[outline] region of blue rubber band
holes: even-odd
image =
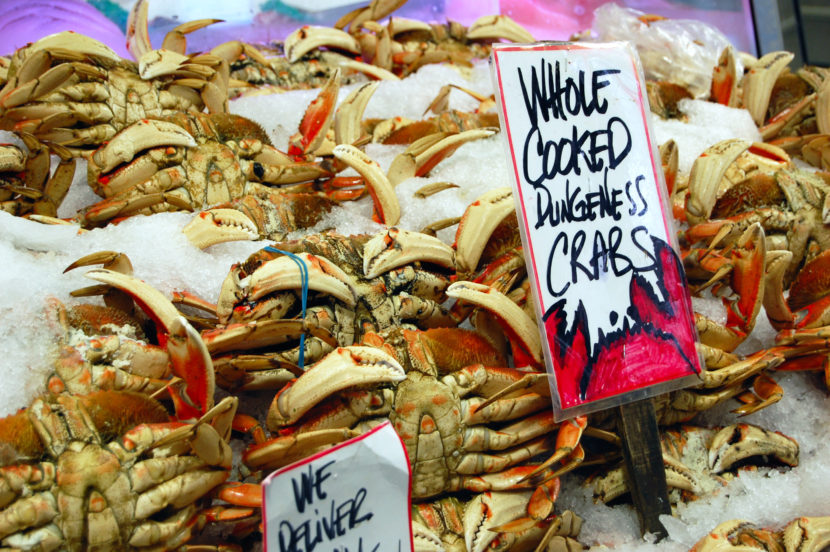
[[[265,251],[282,254],[287,256],[293,260],[298,266],[300,270],[301,276],[302,295],[301,296],[302,315],[303,323],[305,319],[309,279],[308,269],[304,260],[292,253],[275,248],[271,246],[265,246]],[[304,370],[304,358],[305,332],[302,332],[300,340],[300,347],[298,363],[300,369]]]

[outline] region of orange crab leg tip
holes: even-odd
[[[222,500],[234,505],[252,508],[262,508],[262,488],[259,484],[241,483],[228,483],[219,490],[218,497]]]
[[[574,448],[578,443],[587,425],[587,416],[579,416],[563,422],[557,434],[556,447],[558,449],[565,447]]]
[[[237,414],[232,421],[232,430],[242,433],[249,434],[253,437],[255,444],[262,444],[267,440],[264,430],[260,422],[251,416],[243,414]]]
[[[540,521],[531,517],[521,517],[501,525],[488,528],[489,531],[497,533],[521,533],[533,528]]]
[[[724,105],[728,105],[731,98],[734,84],[734,78],[728,76],[721,79],[715,80],[713,79],[711,91],[712,99],[717,103]]]
[[[528,513],[532,515],[535,519],[544,519],[553,513],[554,505],[561,489],[560,479],[556,477],[541,484],[533,493],[528,505]]]

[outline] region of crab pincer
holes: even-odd
[[[159,344],[167,349],[173,371],[183,381],[181,393],[175,386],[168,387],[176,408],[177,416],[182,419],[197,418],[212,408],[215,386],[213,367],[210,356],[199,334],[162,293],[146,283],[134,277],[104,268],[97,268],[86,273],[87,277],[116,288],[128,294],[156,324]]]

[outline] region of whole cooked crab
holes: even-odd
[[[73,295],[103,294],[105,305],[81,304],[67,307],[55,297],[48,302],[47,313],[58,334],[59,347],[54,371],[47,383],[50,392],[83,394],[98,390],[117,390],[134,391],[150,395],[166,389],[174,400],[178,416],[183,419],[199,417],[213,406],[214,375],[210,357],[198,333],[162,293],[132,275],[132,266],[126,255],[103,250],[77,260],[66,269],[104,263],[104,267],[87,271],[86,276],[97,281],[99,285],[74,291]]]
[[[127,126],[146,117],[156,117],[179,111],[202,111],[206,105],[212,111],[225,111],[227,102],[227,63],[217,56],[204,56],[192,59],[185,57],[168,69],[140,72],[135,62],[121,58],[106,46],[86,36],[68,31],[45,37],[17,51],[11,58],[7,81],[0,93],[0,129],[30,132],[39,139],[63,145],[80,154],[89,146],[96,147]]]
[[[332,232],[310,235],[299,240],[278,243],[254,254],[245,262],[234,265],[223,283],[215,310],[219,324],[216,329],[205,331],[202,336],[213,357],[220,385],[231,386],[278,388],[297,373],[301,350],[307,363],[314,362],[337,346],[356,344],[368,330],[380,332],[399,326],[424,327],[454,324],[442,306],[453,263],[453,249],[434,237],[392,228],[375,235],[345,236]],[[301,349],[296,340],[304,333],[308,334]]]
[[[3,454],[0,472],[0,538],[3,547],[18,550],[172,550],[188,541],[200,522],[200,500],[228,478],[232,453],[228,444],[231,423],[238,400],[229,396],[195,423],[170,422],[164,407],[152,399],[138,394],[103,391],[83,396],[61,394],[50,400],[36,399],[26,410],[0,420]]]
[[[661,442],[667,482],[671,490],[670,498],[673,503],[698,499],[716,492],[737,475],[735,471],[751,462],[754,466],[768,458],[787,466],[798,466],[799,446],[795,440],[778,432],[770,431],[755,425],[739,423],[721,428],[710,428],[688,425],[678,425],[661,431]],[[618,466],[590,479],[585,483],[592,486],[596,500],[609,503],[629,491],[622,465]]]
[[[392,329],[385,338],[372,332],[364,337],[365,345],[337,349],[278,392],[268,413],[268,427],[274,431],[279,429],[282,436],[251,448],[243,458],[251,468],[275,468],[389,419],[405,444],[412,471],[412,495],[420,499],[463,489],[476,492],[533,487],[553,475],[549,465],[560,460],[568,462],[564,470],[577,466],[583,457],[578,441],[585,427],[585,421],[554,423],[545,373],[507,368],[505,359],[486,339],[466,329],[438,328],[425,331]],[[546,464],[530,463],[537,455],[547,459]]]
[[[271,146],[267,136],[256,123],[237,115],[189,113],[180,112],[165,119],[145,119],[125,129],[91,155],[89,163],[89,181],[94,190],[106,199],[81,211],[77,217],[83,224],[93,225],[133,214],[183,209],[198,210],[250,195],[266,197],[274,191],[263,183],[294,183],[306,181],[331,174],[318,164],[307,162],[297,163]],[[322,192],[317,195],[319,205],[313,210],[322,214],[334,204]]]
[[[793,552],[822,552],[830,543],[830,516],[804,517],[794,519],[781,529],[776,531],[769,528],[762,528],[745,520],[737,519],[722,522],[694,545],[690,552],[738,552],[746,550],[755,550]]]

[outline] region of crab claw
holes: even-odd
[[[720,183],[727,169],[741,153],[750,147],[751,143],[740,139],[731,139],[719,142],[705,150],[694,162],[689,177],[689,195],[686,207],[686,217],[691,225],[704,222],[708,219],[714,207]]]
[[[733,350],[753,329],[757,315],[763,302],[765,281],[764,274],[766,255],[765,236],[761,224],[755,223],[746,230],[736,243],[732,253],[733,268],[730,282],[738,298],[722,298],[727,310],[726,335],[709,336],[707,344],[718,346],[728,351]]]
[[[506,217],[515,212],[515,207],[511,189],[507,187],[502,187],[490,191],[477,198],[466,210],[458,226],[455,239],[456,256],[459,274],[472,274],[476,269],[487,242],[496,228]]]
[[[822,517],[801,517],[791,522],[786,527],[783,532],[783,541],[787,551],[818,551],[825,550],[827,546],[830,546],[830,517],[826,516]]]
[[[159,291],[137,278],[104,268],[92,270],[86,273],[87,277],[116,288],[128,293],[157,324],[158,340],[160,345],[167,348],[174,373],[184,381],[182,394],[172,387],[168,388],[175,403],[177,415],[180,419],[197,418],[208,411],[213,405],[215,386],[213,367],[209,353],[199,334],[178,311],[172,303]]]
[[[467,281],[452,283],[447,289],[447,295],[480,306],[495,316],[513,346],[513,352],[517,366],[527,362],[534,367],[541,367],[543,362],[541,338],[537,325],[522,309],[503,294],[490,286]]]
[[[225,22],[220,19],[203,19],[188,21],[177,26],[166,34],[161,47],[162,49],[176,52],[182,54],[186,54],[186,42],[185,35],[213,24]]]
[[[65,268],[64,273],[79,267],[103,264],[104,268],[112,270],[129,275],[133,275],[133,269],[130,259],[126,254],[112,251],[101,251],[84,256]],[[96,295],[102,295],[104,301],[107,306],[119,309],[127,313],[134,312],[134,303],[130,295],[110,286],[92,286],[75,290],[70,293],[74,297]]]
[[[335,157],[356,171],[365,178],[370,194],[373,200],[375,211],[372,219],[392,227],[400,221],[400,206],[393,185],[383,172],[378,163],[367,156],[364,152],[349,144],[340,144],[335,147],[333,151]]]
[[[127,47],[132,56],[137,60],[148,51],[152,50],[152,46],[147,25],[149,5],[149,0],[138,0],[133,6],[128,17],[127,24]]]
[[[138,59],[139,74],[143,79],[148,80],[164,75],[172,74],[189,61],[188,56],[172,50],[161,49],[148,51]]]
[[[355,293],[352,288],[351,279],[340,267],[323,257],[305,253],[300,253],[295,256],[303,261],[308,269],[308,288],[331,295],[351,307],[356,305]],[[300,289],[303,285],[301,271],[297,264],[289,256],[281,256],[264,264],[251,274],[249,299],[254,301],[274,291],[290,289]]]
[[[372,237],[364,246],[363,257],[364,263],[363,270],[366,278],[374,278],[388,271],[400,266],[417,261],[434,263],[447,268],[454,268],[454,254],[453,249],[437,238],[425,234],[403,230],[396,228],[391,228]]]
[[[770,99],[775,82],[794,57],[794,53],[783,51],[769,52],[759,59],[749,70],[742,82],[743,98],[743,104],[750,114],[757,125],[761,126],[764,122]]]
[[[583,416],[579,416],[574,418],[563,421],[559,428],[555,445],[555,452],[532,472],[527,477],[531,477],[541,472],[556,462],[563,461],[568,458],[574,461],[574,466],[582,462],[584,455],[579,442],[583,433],[587,426],[587,417]],[[574,456],[574,450],[578,452]],[[569,462],[569,468],[572,467]]]
[[[134,184],[149,179],[158,169],[150,160],[139,160],[131,162],[140,151],[160,146],[172,146],[195,147],[197,142],[187,131],[180,126],[170,122],[151,119],[144,119],[125,128],[104,145],[94,152],[89,160],[89,171],[94,188],[100,188],[100,193],[106,197],[110,197]],[[108,174],[121,164],[127,164],[112,174]]]
[[[560,488],[559,478],[554,478],[540,485],[535,491],[507,492],[487,492],[476,496],[467,506],[464,517],[465,539],[468,551],[486,551],[492,542],[498,540],[514,541],[521,538],[521,534],[535,528],[553,514],[553,507]]]
[[[334,120],[335,140],[335,144],[353,144],[359,140],[363,134],[362,125],[362,120],[364,112],[369,100],[379,85],[379,81],[374,81],[365,84],[357,88],[350,93],[337,109]]]
[[[763,455],[772,455],[779,461],[791,466],[798,465],[799,446],[795,440],[777,432],[772,432],[753,425],[741,423],[722,428],[713,438],[709,447],[709,465],[713,472],[718,473],[723,472],[739,461],[752,456]]]
[[[466,38],[469,40],[492,39],[503,39],[517,43],[532,43],[536,41],[529,32],[509,17],[504,15],[490,15],[481,17],[475,21],[467,30]]]
[[[374,383],[398,383],[406,378],[403,368],[393,356],[373,347],[351,346],[338,348],[306,371],[303,375],[284,387],[275,397],[268,412],[267,421],[268,428],[275,428],[291,424],[299,420],[302,415],[329,395],[346,388]]]
[[[290,142],[289,155],[303,155],[312,153],[321,146],[332,123],[340,85],[340,70],[337,69],[315,99],[309,105],[299,125],[298,133],[291,137]]]
[[[436,165],[456,151],[461,146],[470,141],[489,137],[496,133],[496,129],[486,128],[479,128],[451,134],[438,133],[427,136],[416,141],[409,146],[406,151],[398,155],[391,164],[388,173],[389,181],[395,186],[408,178],[426,176]]]
[[[188,239],[195,247],[202,249],[215,244],[232,241],[253,241],[259,239],[259,230],[251,219],[237,209],[223,208],[217,208],[200,212],[183,228],[183,232]]]
[[[704,552],[716,550],[726,550],[750,552],[752,550],[757,550],[757,547],[743,546],[737,547],[732,544],[733,536],[738,535],[745,531],[753,531],[755,527],[746,520],[736,519],[720,523],[717,527],[693,546],[690,552]]]
[[[731,107],[736,107],[738,104],[738,82],[735,55],[734,50],[731,46],[727,46],[721,53],[719,57],[718,62],[713,71],[710,93],[711,99],[718,103]]]
[[[361,48],[356,39],[350,34],[338,29],[329,27],[304,25],[288,35],[284,41],[285,56],[290,63],[294,63],[307,53],[323,46],[351,52],[359,55]]]
[[[824,326],[830,323],[830,281],[828,277],[830,273],[830,253],[826,250],[809,260],[799,272],[790,288],[787,304],[792,314],[791,325],[798,329],[805,328],[814,328]]]

